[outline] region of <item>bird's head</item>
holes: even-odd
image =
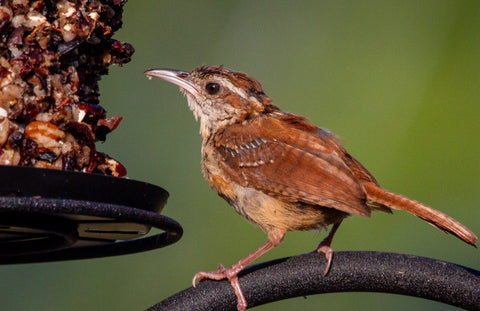
[[[271,104],[271,99],[263,92],[261,84],[256,80],[247,76],[243,73],[229,70],[222,67],[204,66],[200,66],[189,72],[170,69],[156,69],[148,70],[144,73],[149,77],[153,77],[165,80],[179,86],[181,90],[187,97],[189,107],[192,111],[196,119],[200,119],[201,125],[200,132],[204,138],[208,137],[223,127],[232,124],[245,121],[250,118],[266,113],[276,111],[279,109]]]

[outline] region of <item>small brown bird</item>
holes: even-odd
[[[315,251],[325,254],[327,260],[326,275],[332,263],[333,252],[330,246],[335,232],[344,218],[351,215],[370,216],[371,211],[391,212],[391,208],[406,211],[453,235],[474,246],[479,239],[469,229],[450,217],[426,205],[380,188],[374,177],[342,147],[339,139],[331,132],[308,123],[304,117],[281,111],[263,91],[260,82],[240,72],[236,72],[220,67],[201,66],[189,72],[167,69],[155,69],[144,72],[149,77],[156,77],[178,85],[188,100],[188,104],[196,119],[200,118],[200,131],[202,138],[202,171],[211,187],[241,215],[261,228],[268,235],[268,242],[228,269],[220,265],[218,271],[198,272],[193,279],[194,287],[196,279],[229,280],[238,298],[238,310],[246,310],[247,303],[241,290],[237,275],[246,266],[282,241],[287,231],[320,229],[332,224],[332,229]]]

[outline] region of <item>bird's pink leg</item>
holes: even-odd
[[[327,265],[324,274],[325,277],[327,275],[330,269],[333,258],[333,251],[331,247],[330,246],[332,242],[334,236],[341,222],[337,223],[335,223],[332,227],[329,233],[325,238],[325,239],[320,242],[315,252],[320,253],[324,253],[327,261]]]
[[[227,269],[221,264],[219,264],[219,270],[208,272],[201,271],[195,274],[193,278],[193,285],[195,288],[195,283],[198,278],[200,280],[205,279],[221,280],[227,278],[232,286],[237,297],[237,309],[240,311],[246,310],[247,306],[247,302],[244,296],[238,280],[238,273],[244,268],[265,253],[279,244],[283,239],[286,233],[282,232],[269,232],[268,237],[269,237],[269,241],[259,248]]]

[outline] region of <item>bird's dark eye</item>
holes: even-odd
[[[213,83],[208,83],[205,88],[208,94],[211,95],[217,94],[220,90],[220,85],[217,83],[215,83],[211,82]]]

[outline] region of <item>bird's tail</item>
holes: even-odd
[[[403,210],[421,218],[436,227],[446,232],[453,234],[467,243],[476,246],[478,239],[476,235],[466,227],[454,219],[443,213],[428,206],[398,194],[393,193],[383,189],[371,183],[364,184],[368,200],[394,209]]]

